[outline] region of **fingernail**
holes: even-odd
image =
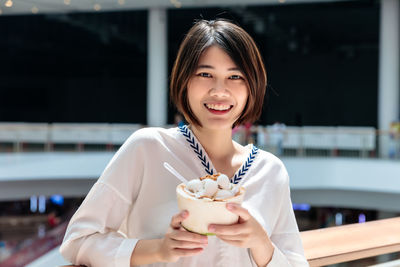
[[[214,230],[215,232],[215,227],[213,226],[209,226],[209,231],[213,232]]]
[[[188,214],[189,213],[185,210],[181,212],[181,216],[184,217],[186,217]]]

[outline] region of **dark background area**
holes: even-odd
[[[147,11],[136,11],[134,12],[104,13],[97,14],[91,13],[60,15],[23,16],[0,17],[0,48],[3,55],[0,62],[0,121],[53,122],[138,122],[145,123],[146,97],[146,58],[147,36]]]
[[[281,121],[289,125],[318,125],[377,126],[377,101],[379,30],[379,3],[375,1],[351,1],[346,2],[269,6],[232,7],[201,9],[172,9],[168,11],[168,65],[170,71],[181,40],[195,19],[222,17],[236,21],[252,35],[259,46],[266,64],[269,82],[264,111],[260,120],[261,124],[271,124],[276,121]],[[0,47],[2,54],[0,61],[0,121],[51,122],[111,122],[146,123],[147,27],[147,11],[66,14],[60,15],[18,16],[0,17]],[[174,108],[169,106],[168,122],[173,123]]]

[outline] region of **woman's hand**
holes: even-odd
[[[265,266],[271,260],[274,248],[269,238],[267,233],[261,225],[252,217],[248,211],[237,204],[233,203],[227,203],[226,208],[233,213],[239,215],[239,219],[238,223],[231,225],[223,225],[213,224],[209,225],[209,231],[216,234],[216,236],[225,242],[234,246],[245,248],[249,248],[251,251],[254,259],[258,266]]]
[[[170,228],[161,241],[159,252],[160,260],[164,262],[176,262],[180,257],[184,257],[193,256],[201,253],[208,243],[208,237],[202,235],[188,232],[181,227],[181,222],[189,216],[189,213],[186,211],[182,211],[182,212],[173,216],[170,224]]]
[[[175,262],[179,260],[179,258],[184,257],[193,256],[202,252],[203,248],[207,246],[208,242],[207,236],[191,233],[185,230],[181,226],[181,222],[189,216],[188,211],[184,211],[172,217],[169,230],[168,230],[163,239],[157,239],[147,240],[145,239],[139,240],[131,256],[130,263],[131,266],[136,266],[150,264],[158,262]]]

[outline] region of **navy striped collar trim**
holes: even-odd
[[[191,131],[186,124],[178,127],[179,131],[181,132],[192,149],[197,156],[200,160],[202,165],[203,165],[204,169],[207,174],[212,175],[217,172],[213,168],[208,159],[205,152],[203,152],[202,148],[199,144]],[[235,174],[233,178],[231,178],[231,183],[237,184],[245,175],[250,168],[258,152],[258,148],[252,144],[252,149],[247,159],[244,163]]]
[[[213,169],[206,156],[206,153],[204,153],[201,147],[197,142],[194,136],[190,130],[186,125],[182,125],[184,126],[179,126],[179,130],[183,135],[186,139],[190,146],[193,150],[194,152],[201,161],[201,163],[204,167],[207,174],[212,175],[215,173]]]
[[[252,145],[252,149],[247,159],[240,169],[237,171],[232,179],[234,181],[231,181],[232,183],[237,184],[245,175],[250,168],[255,159],[256,156],[258,152],[258,148],[254,145]]]

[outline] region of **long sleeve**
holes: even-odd
[[[63,256],[74,264],[81,264],[89,266],[126,266],[130,266],[130,258],[138,239],[127,239],[122,233],[118,232],[119,228],[129,212],[134,202],[140,188],[141,178],[143,174],[142,144],[141,140],[137,140],[141,135],[135,133],[125,143],[115,155],[105,169],[101,176],[92,188],[79,208],[72,218],[67,229],[60,251]]]
[[[286,173],[286,178],[284,181],[281,193],[281,198],[279,208],[279,213],[277,221],[270,239],[274,247],[274,253],[268,267],[278,267],[291,266],[295,267],[300,266],[309,266],[309,265],[305,258],[301,239],[294,214],[290,197],[289,178]]]

